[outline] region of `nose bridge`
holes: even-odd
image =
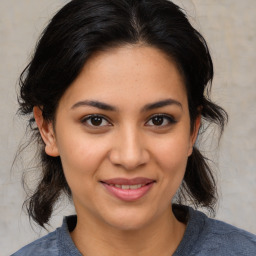
[[[134,125],[128,125],[123,127],[119,129],[118,135],[115,139],[114,147],[112,149],[111,155],[111,159],[114,164],[121,165],[126,169],[133,169],[137,167],[146,163],[149,158],[145,143],[144,143],[142,135],[139,128]]]

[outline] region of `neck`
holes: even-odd
[[[121,230],[107,225],[103,225],[97,220],[88,218],[88,216],[78,215],[76,229],[70,234],[78,250],[85,256],[111,256],[115,255],[130,256],[150,256],[156,255],[169,256],[173,254],[183,237],[185,230],[185,225],[176,219],[170,207],[170,210],[164,213],[153,222],[137,230]]]

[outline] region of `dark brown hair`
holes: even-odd
[[[71,197],[71,192],[64,175],[60,158],[48,156],[44,150],[44,143],[36,126],[33,116],[33,106],[40,106],[45,120],[54,121],[56,109],[59,101],[66,90],[79,74],[89,58],[96,52],[126,44],[144,44],[158,48],[174,60],[184,79],[187,93],[192,131],[197,116],[201,113],[203,118],[203,122],[214,123],[220,127],[222,132],[228,115],[222,108],[210,101],[209,93],[213,76],[213,65],[206,42],[199,32],[192,27],[183,11],[178,6],[167,0],[84,0],[73,0],[61,9],[53,18],[42,34],[35,51],[33,58],[20,77],[19,111],[23,115],[27,115],[29,122],[29,127],[32,133],[31,142],[36,141],[40,154],[38,161],[40,165],[41,178],[36,188],[26,201],[27,210],[31,218],[43,227],[49,221],[55,204],[63,192]],[[189,157],[184,178],[177,197],[179,203],[185,204],[188,200],[196,206],[201,206],[213,210],[217,199],[216,186],[212,171],[205,158],[195,146],[192,155]]]

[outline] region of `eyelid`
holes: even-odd
[[[112,122],[105,116],[101,114],[92,114],[84,116],[81,120],[81,123],[87,126],[88,127],[95,129],[97,129],[109,126],[113,126]],[[177,120],[171,115],[170,114],[158,113],[159,114],[154,114],[148,118],[148,119],[145,125],[148,126],[152,126],[158,128],[163,128],[171,125],[177,123]],[[168,120],[168,124],[162,125],[148,125],[149,121],[153,119],[155,117],[161,117]],[[109,124],[105,125],[101,125],[97,126],[97,125],[88,124],[87,121],[94,117],[98,117],[101,118],[107,122]]]
[[[101,114],[92,114],[84,116],[81,120],[81,124],[82,123],[89,127],[96,128],[96,129],[99,128],[110,126],[112,126],[112,124],[110,120],[105,116]],[[86,123],[90,118],[94,118],[92,117],[99,117],[103,119],[108,122],[108,125],[102,125],[98,126],[90,125]]]
[[[168,114],[158,113],[160,114],[155,114],[151,116],[150,117],[146,123],[146,126],[153,126],[159,128],[161,128],[172,125],[173,124],[177,123],[177,121],[172,115]],[[155,117],[161,117],[168,120],[169,123],[166,125],[158,125],[160,126],[154,125],[147,125],[148,122],[153,118]]]

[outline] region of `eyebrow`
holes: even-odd
[[[117,108],[108,104],[102,102],[91,100],[83,100],[85,101],[80,101],[74,104],[71,108],[72,109],[73,109],[83,106],[89,106],[104,110],[111,111],[117,111]]]
[[[142,108],[142,112],[144,112],[158,108],[165,107],[163,106],[175,105],[179,106],[183,110],[182,105],[179,101],[172,99],[164,99],[166,100],[157,101],[159,102],[151,103],[146,105]]]
[[[72,109],[74,109],[83,106],[89,106],[97,108],[102,110],[111,111],[118,111],[118,108],[116,107],[103,102],[92,100],[83,100],[85,101],[80,101],[74,104],[71,108]],[[141,110],[141,112],[145,112],[162,107],[171,105],[175,105],[181,108],[183,110],[182,105],[179,101],[172,99],[166,99],[157,102],[146,104]]]

